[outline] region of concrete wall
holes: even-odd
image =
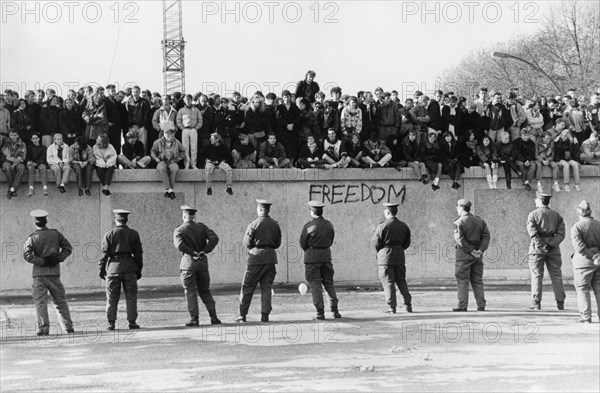
[[[27,289],[31,284],[31,266],[22,259],[22,244],[34,228],[28,213],[33,209],[49,210],[49,227],[59,229],[74,245],[74,253],[62,266],[63,282],[67,288],[98,289],[103,283],[98,277],[99,244],[102,236],[112,225],[112,208],[123,208],[132,211],[130,226],[139,231],[144,248],[145,270],[140,285],[165,285],[178,284],[179,255],[172,245],[172,232],[181,222],[180,204],[195,205],[199,210],[197,217],[219,235],[221,241],[209,258],[212,283],[237,285],[241,281],[246,261],[246,252],[241,242],[246,227],[255,217],[255,198],[268,198],[274,202],[271,214],[281,225],[283,232],[276,282],[299,282],[303,280],[302,252],[298,245],[299,231],[309,219],[306,203],[310,198],[326,202],[325,215],[337,228],[333,255],[337,282],[377,282],[375,252],[369,240],[377,224],[383,219],[381,202],[401,201],[399,217],[411,227],[413,243],[407,252],[408,278],[410,283],[450,283],[454,282],[452,223],[455,218],[455,201],[464,197],[474,201],[474,213],[486,219],[492,235],[491,249],[485,254],[485,280],[505,282],[526,281],[529,277],[526,261],[529,240],[525,228],[526,215],[534,208],[534,191],[527,192],[516,182],[513,190],[489,190],[482,171],[477,167],[466,170],[460,190],[452,190],[449,179],[442,179],[441,189],[435,192],[414,179],[412,171],[381,170],[235,170],[233,197],[226,194],[222,176],[217,176],[211,197],[206,196],[203,171],[180,171],[176,189],[177,199],[172,201],[163,197],[164,190],[155,170],[116,170],[111,197],[102,196],[98,182],[93,182],[92,197],[77,197],[75,184],[69,183],[67,194],[60,194],[52,184],[48,198],[41,195],[39,182],[36,195],[27,198],[25,183],[16,198],[6,200],[7,185],[4,177],[0,178],[0,236],[1,242],[0,291]],[[595,213],[600,209],[600,167],[583,167],[582,192],[555,193],[551,206],[563,215],[568,230],[576,220],[575,206],[582,199],[590,200]],[[569,238],[562,243],[563,273],[567,278],[572,277],[570,258],[572,249]],[[550,190],[550,181],[546,172],[545,189]],[[506,187],[502,178],[499,186]]]

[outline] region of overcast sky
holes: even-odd
[[[257,90],[279,92],[302,78],[308,69],[315,70],[322,89],[328,91],[333,84],[341,86],[344,93],[356,94],[357,90],[372,90],[377,86],[407,94],[417,87],[424,91],[433,91],[435,78],[445,68],[458,62],[461,56],[478,47],[509,39],[517,34],[533,32],[540,28],[543,14],[550,2],[512,1],[351,1],[241,2],[183,1],[183,29],[186,46],[186,91],[217,91],[229,93],[237,89],[247,96]],[[109,81],[120,86],[138,84],[143,88],[162,92],[162,1],[102,1],[44,2],[0,1],[2,18],[0,40],[1,47],[0,78],[2,89],[11,88],[21,91],[54,85],[63,96],[69,87],[95,82],[105,86]]]

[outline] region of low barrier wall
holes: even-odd
[[[535,192],[522,189],[519,181],[514,182],[512,191],[505,189],[504,179],[499,180],[499,190],[489,190],[481,168],[466,169],[460,190],[453,190],[447,177],[441,180],[441,189],[436,192],[416,180],[411,170],[375,169],[302,170],[294,169],[272,170],[234,170],[234,196],[226,195],[223,174],[216,175],[212,196],[207,196],[203,171],[180,171],[176,187],[177,200],[164,199],[164,191],[156,170],[116,170],[110,198],[103,195],[95,178],[91,196],[78,197],[73,181],[68,185],[66,194],[60,194],[50,180],[50,197],[42,196],[40,183],[36,183],[36,195],[28,197],[25,182],[17,198],[6,199],[7,184],[3,173],[0,179],[0,234],[1,244],[0,291],[28,289],[31,285],[31,266],[23,260],[23,242],[34,229],[29,213],[32,209],[46,209],[49,213],[49,227],[59,229],[73,244],[73,254],[61,265],[63,282],[67,288],[98,289],[104,284],[98,277],[99,246],[102,236],[113,224],[111,209],[122,208],[132,211],[129,226],[139,231],[144,249],[144,277],[139,285],[179,285],[179,255],[172,243],[173,229],[181,224],[180,205],[189,204],[198,208],[197,219],[212,228],[220,238],[219,244],[209,256],[211,283],[237,285],[241,282],[247,256],[242,241],[245,228],[256,216],[254,199],[265,198],[274,201],[270,215],[280,223],[283,234],[282,247],[278,250],[277,283],[296,283],[304,280],[303,255],[298,243],[301,228],[310,219],[306,202],[311,199],[326,202],[325,217],[335,225],[336,235],[332,251],[337,282],[367,283],[378,281],[374,249],[370,241],[375,228],[383,219],[381,202],[396,201],[400,203],[399,218],[408,224],[412,233],[412,245],[407,251],[407,277],[410,284],[450,284],[454,282],[454,246],[452,233],[456,199],[465,198],[473,200],[473,212],[486,220],[492,235],[490,248],[484,257],[486,282],[524,282],[530,278],[527,263],[528,236],[525,227],[527,214],[534,209]],[[582,170],[581,191],[554,193],[551,206],[564,216],[568,236],[561,246],[565,280],[573,278],[570,257],[572,250],[568,230],[576,220],[575,206],[583,199],[589,200],[596,215],[600,208],[600,167],[584,166]],[[544,189],[551,191],[549,173],[545,173]]]

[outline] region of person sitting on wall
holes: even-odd
[[[282,144],[278,142],[275,134],[271,132],[268,136],[267,141],[261,144],[259,150],[259,159],[258,164],[263,168],[288,168],[291,163],[290,159],[286,157],[286,153]]]
[[[125,142],[122,147],[122,154],[119,155],[117,159],[118,163],[125,169],[145,169],[151,162],[151,157],[146,155],[144,146],[140,140],[139,142],[137,132],[138,126],[134,125],[131,130],[127,133]]]
[[[215,169],[218,168],[226,173],[226,193],[233,196],[232,186],[233,172],[231,166],[232,157],[227,147],[223,144],[221,135],[215,132],[210,137],[210,145],[205,146],[200,152],[200,160],[204,160],[207,191],[207,195],[212,195],[212,175]]]
[[[178,163],[185,158],[186,153],[182,143],[175,139],[175,131],[170,129],[164,130],[164,136],[155,141],[151,150],[151,157],[157,164],[156,170],[160,173],[162,183],[166,189],[165,196],[166,198],[175,199],[176,197],[174,191],[175,181],[177,173],[180,169]]]
[[[107,133],[98,135],[96,143],[93,148],[93,152],[95,160],[96,173],[103,187],[102,192],[105,196],[111,195],[109,188],[111,184],[117,161],[117,154],[115,149],[109,142]]]
[[[321,159],[322,151],[318,144],[317,144],[313,135],[307,135],[307,143],[301,147],[299,154],[298,163],[298,167],[301,169],[318,168],[322,168],[326,161]]]
[[[254,145],[250,143],[250,137],[246,134],[240,134],[234,143],[231,153],[233,160],[234,167],[238,169],[242,169],[255,168],[256,158],[257,153]]]
[[[327,133],[327,138],[324,142],[324,146],[323,149],[324,153],[322,157],[327,163],[325,164],[325,168],[345,168],[349,165],[350,159],[347,154],[344,144],[339,140],[337,139],[337,135],[334,129],[330,128]]]
[[[389,149],[385,144],[385,143],[378,138],[378,133],[374,131],[370,135],[370,139],[364,142],[363,144],[365,155],[361,160],[371,168],[378,167],[382,168],[388,166],[388,162],[392,159],[392,155]]]

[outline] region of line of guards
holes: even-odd
[[[47,228],[47,211],[35,210],[30,213],[37,230],[27,238],[24,251],[24,259],[33,265],[33,295],[38,321],[38,336],[48,335],[50,326],[47,307],[48,291],[52,297],[63,325],[68,333],[74,332],[64,288],[60,279],[60,263],[71,254],[72,248],[68,240],[57,230]],[[108,330],[114,330],[117,317],[117,308],[122,285],[125,295],[129,329],[137,329],[137,281],[142,277],[143,251],[138,232],[126,226],[130,212],[118,209],[113,211],[115,227],[106,233],[101,244],[100,276],[106,283]],[[174,245],[182,254],[180,265],[181,278],[191,319],[185,326],[199,326],[198,295],[204,304],[211,318],[211,324],[221,324],[210,289],[210,279],[207,256],[219,242],[218,236],[206,225],[195,221],[196,208],[181,206],[183,225],[174,230],[173,239]],[[261,322],[268,322],[271,311],[272,286],[276,275],[277,256],[275,250],[280,247],[282,236],[279,224],[269,216],[272,203],[265,200],[256,200],[258,218],[248,225],[243,241],[248,250],[248,261],[241,288],[239,314],[233,321],[245,322],[254,292],[259,283],[261,288]],[[536,194],[536,209],[528,215],[527,229],[531,239],[529,251],[529,264],[531,275],[532,310],[541,310],[543,273],[546,265],[551,278],[558,310],[564,310],[565,293],[562,281],[560,246],[565,237],[565,226],[561,215],[549,208],[551,195]],[[458,306],[452,311],[467,312],[470,282],[473,289],[478,311],[485,311],[486,303],[483,286],[483,254],[490,243],[490,233],[484,220],[470,213],[471,201],[459,199],[456,208],[459,217],[454,222],[454,238],[456,245],[455,275],[457,280]],[[341,318],[334,283],[330,248],[334,241],[335,231],[331,222],[323,218],[324,203],[309,201],[311,220],[303,227],[299,242],[304,252],[305,275],[317,313],[316,320],[326,319],[322,288],[327,292],[333,318]],[[383,287],[388,308],[385,313],[397,313],[396,284],[402,296],[406,311],[412,313],[412,301],[406,280],[405,251],[411,244],[411,232],[407,225],[397,218],[398,204],[384,203],[385,221],[378,225],[372,239],[377,253],[378,275]],[[590,289],[594,292],[600,317],[600,221],[592,219],[590,204],[583,200],[576,208],[580,220],[571,228],[571,238],[575,252],[572,258],[580,317],[577,321],[591,323]],[[307,289],[306,284],[300,284],[299,289],[303,295]]]

